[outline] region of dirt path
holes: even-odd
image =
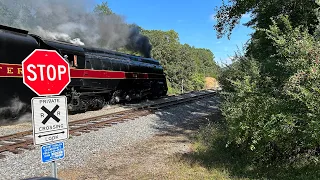
[[[86,163],[85,168],[70,169],[64,170],[60,170],[58,177],[62,179],[109,179],[162,179],[168,176],[172,170],[170,165],[168,165],[171,157],[178,153],[187,153],[191,151],[191,147],[190,140],[184,135],[174,135],[164,134],[162,135],[158,135],[146,141],[131,147],[126,147],[123,151],[112,154],[104,153],[93,155],[90,161]]]
[[[183,177],[184,175],[176,172],[181,170],[175,164],[178,158],[174,158],[180,156],[185,153],[188,153],[192,151],[192,146],[190,138],[196,131],[195,127],[208,121],[205,119],[198,120],[197,123],[187,126],[191,128],[179,128],[173,127],[169,129],[164,133],[158,134],[147,140],[136,144],[130,147],[126,147],[120,151],[112,154],[105,152],[97,154],[93,154],[89,162],[84,162],[85,166],[81,168],[58,170],[58,177],[61,179],[75,180],[94,179],[111,179],[115,180],[120,179],[184,179],[189,176]]]

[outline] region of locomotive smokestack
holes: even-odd
[[[149,58],[151,57],[151,53],[152,47],[149,41],[149,39],[148,37],[141,34],[140,33],[139,27],[135,26],[132,26],[130,29],[128,42],[126,46],[126,48],[133,51],[137,51],[141,53],[144,57]]]

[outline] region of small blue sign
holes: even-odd
[[[64,148],[64,142],[60,142],[53,144],[43,145],[41,148],[41,158],[43,163],[50,162],[60,159],[63,159],[65,155]]]

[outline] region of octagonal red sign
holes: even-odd
[[[38,96],[42,96],[59,95],[70,82],[70,68],[68,63],[60,54],[53,50],[35,49],[24,61],[23,59],[22,63],[23,83],[36,93]]]

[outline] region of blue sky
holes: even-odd
[[[234,29],[230,40],[225,37],[221,39],[217,39],[216,32],[213,28],[215,21],[212,17],[215,7],[221,5],[221,0],[173,0],[152,1],[148,0],[107,0],[109,6],[115,13],[125,17],[126,22],[131,23],[135,23],[145,29],[165,30],[164,31],[172,29],[179,33],[180,42],[189,44],[199,48],[205,48],[209,49],[214,53],[216,62],[221,65],[221,63],[230,63],[229,57],[234,55],[234,51],[237,51],[237,45],[240,49],[250,37],[249,35],[254,31],[240,24]],[[249,20],[249,16],[245,15],[240,22],[246,22]],[[97,4],[100,4],[102,0],[95,0]]]

